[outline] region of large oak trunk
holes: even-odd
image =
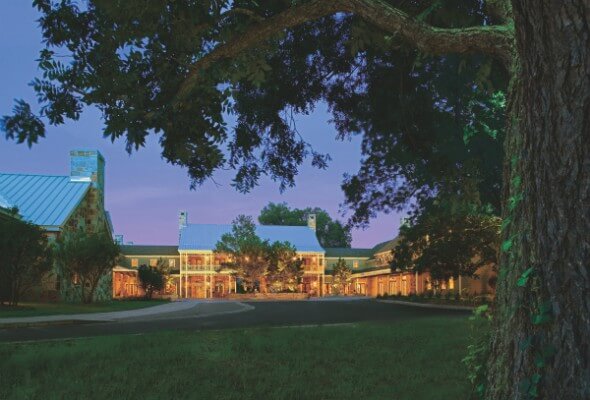
[[[503,246],[486,395],[488,399],[590,399],[590,26],[590,0],[513,0],[518,58],[515,64],[506,152],[505,183],[505,216],[508,224],[503,233]]]

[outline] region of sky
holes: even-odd
[[[98,149],[106,159],[105,197],[106,208],[111,214],[116,234],[123,234],[125,241],[137,244],[176,244],[178,239],[178,212],[186,209],[190,223],[230,223],[239,213],[257,217],[261,209],[269,202],[285,202],[296,208],[321,207],[344,222],[351,212],[342,208],[344,196],[340,187],[344,173],[353,174],[359,169],[361,137],[356,137],[349,141],[336,141],[336,133],[325,105],[319,104],[312,115],[296,117],[297,127],[302,135],[317,151],[329,153],[332,159],[327,170],[312,168],[308,162],[301,168],[294,187],[280,193],[278,184],[268,179],[262,179],[260,185],[248,194],[240,194],[230,186],[233,171],[218,171],[210,181],[194,190],[190,190],[190,181],[185,169],[167,164],[162,158],[157,136],[150,136],[145,147],[129,155],[122,140],[114,143],[102,136],[103,122],[97,109],[88,108],[79,121],[70,121],[58,127],[48,127],[46,136],[31,148],[5,139],[0,132],[0,172],[64,175],[69,174],[69,149]],[[33,91],[28,84],[38,73],[35,60],[41,47],[41,33],[36,21],[39,16],[28,0],[1,0],[0,5],[0,110],[0,115],[10,115],[15,99],[22,98],[36,105]],[[379,242],[396,237],[402,214],[379,214],[366,229],[355,229],[352,233],[354,247],[371,247]]]

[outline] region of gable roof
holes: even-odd
[[[368,258],[372,256],[373,252],[371,248],[325,248],[325,256],[334,258],[339,257]]]
[[[374,246],[371,253],[376,254],[386,252],[393,250],[397,245],[399,243],[400,239],[401,238],[397,237],[393,239],[388,241],[382,242]]]
[[[256,225],[256,233],[262,240],[288,242],[295,247],[297,251],[304,252],[325,252],[321,246],[314,231],[306,226],[286,226]],[[213,250],[218,242],[224,234],[232,232],[232,225],[204,224],[189,224],[181,229],[179,245],[179,250]]]
[[[58,230],[65,223],[67,219],[82,200],[90,187],[90,182],[72,182],[69,176],[59,176],[0,173],[0,196],[10,205],[18,208],[19,214],[23,219],[40,226],[47,230]]]
[[[168,245],[122,245],[120,246],[122,254],[129,256],[133,255],[140,256],[179,256],[178,250],[178,246]]]

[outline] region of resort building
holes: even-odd
[[[460,276],[456,279],[451,278],[445,281],[434,281],[428,272],[392,270],[391,265],[399,238],[376,244],[372,249],[362,248],[326,248],[326,274],[330,277],[327,282],[331,283],[331,276],[334,267],[341,258],[352,271],[350,284],[345,289],[345,294],[356,294],[369,296],[398,295],[407,296],[413,294],[419,294],[433,290],[457,292],[466,295],[491,295],[495,292],[494,284],[496,274],[491,265],[482,267],[477,270],[474,277],[466,277]],[[330,284],[326,288],[326,293],[330,293]]]
[[[179,246],[121,246],[127,263],[132,268],[121,266],[113,270],[113,297],[131,297],[142,292],[132,270],[140,265],[156,266],[160,263],[170,266],[173,285],[179,298],[219,298],[237,292],[238,283],[229,269],[223,268],[223,263],[227,261],[227,256],[214,252],[216,245],[225,233],[231,233],[232,225],[210,224],[189,224],[186,211],[181,211],[179,217]],[[318,296],[325,295],[325,252],[319,243],[315,230],[315,215],[309,215],[308,226],[270,226],[260,225],[256,227],[256,233],[262,240],[288,242],[297,249],[297,256],[302,260],[304,272],[299,288],[300,292]],[[261,291],[266,291],[266,284],[263,280],[260,284]]]
[[[105,160],[97,150],[71,150],[70,155],[70,174],[61,176],[38,174],[6,173],[0,172],[0,215],[7,215],[7,210],[18,209],[16,217],[39,226],[46,234],[51,242],[66,230],[83,230],[89,232],[104,230],[112,234],[112,226],[110,217],[104,206],[105,186],[104,172],[105,168]],[[50,274],[44,280],[41,288],[30,295],[39,298],[68,298],[66,290],[55,274]],[[97,296],[110,296],[110,290],[104,291],[99,290]]]
[[[490,266],[478,269],[477,278],[461,277],[444,281],[432,281],[429,272],[391,270],[391,264],[398,239],[382,242],[371,248],[322,248],[317,239],[315,228],[315,217],[311,215],[306,226],[256,226],[256,233],[262,240],[289,242],[297,249],[297,255],[303,260],[304,274],[298,288],[300,292],[313,296],[322,296],[334,293],[333,268],[341,259],[351,271],[350,283],[344,287],[344,295],[361,295],[374,297],[379,295],[394,294],[405,295],[418,294],[433,290],[459,292],[463,294],[478,295],[492,294],[494,290],[492,282],[495,274]],[[126,258],[127,267],[117,267],[113,272],[113,298],[142,296],[135,271],[139,265],[166,266],[171,275],[164,295],[183,298],[222,298],[237,292],[238,282],[230,270],[222,268],[227,256],[214,252],[217,243],[224,234],[232,232],[232,225],[204,224],[190,224],[186,211],[181,211],[179,217],[179,246],[145,246],[131,245],[121,246]],[[259,285],[262,292],[267,291],[264,279]]]
[[[296,249],[304,271],[297,288],[299,292],[312,296],[322,296],[334,293],[333,268],[341,259],[351,269],[351,277],[342,294],[374,296],[389,294],[409,295],[432,290],[452,291],[477,295],[493,293],[495,274],[491,267],[480,268],[475,277],[461,277],[443,282],[433,282],[428,272],[394,271],[391,267],[397,240],[390,240],[369,248],[322,248],[317,238],[315,215],[308,215],[307,226],[256,226],[256,233],[262,240],[288,242]],[[108,231],[112,236],[113,230],[109,214],[105,209],[105,160],[97,150],[71,150],[70,155],[70,174],[57,176],[41,174],[0,173],[0,218],[18,218],[41,227],[51,242],[67,231],[82,230],[88,232]],[[232,272],[223,266],[228,257],[213,251],[222,236],[232,230],[232,225],[202,224],[189,223],[187,212],[181,211],[179,215],[179,245],[167,246],[121,245],[125,260],[102,279],[96,294],[96,299],[136,297],[145,295],[139,284],[138,267],[144,265],[166,270],[167,281],[164,290],[158,295],[176,298],[217,298],[229,296],[237,292],[239,283]],[[75,300],[77,291],[76,283],[69,277],[58,277],[55,272],[43,277],[41,285],[29,294],[30,299]],[[269,290],[264,277],[258,286],[261,293]],[[123,244],[123,237],[117,234],[116,241]]]
[[[178,292],[176,284],[179,274],[180,256],[178,250],[178,246],[173,246],[161,245],[157,246],[141,245],[121,245],[121,250],[125,257],[125,263],[114,268],[112,278],[113,286],[113,290],[112,294],[113,298],[122,298],[143,296],[144,292],[139,284],[137,273],[138,266],[144,265],[167,270],[172,278],[165,289],[164,293],[174,297]]]

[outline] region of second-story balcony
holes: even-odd
[[[182,271],[205,272],[215,272],[221,267],[212,265],[196,264],[189,265],[191,264],[181,267]]]

